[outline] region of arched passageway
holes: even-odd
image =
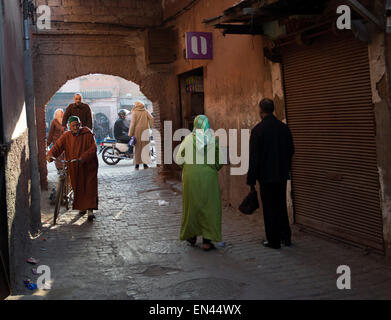
[[[38,140],[41,187],[47,190],[47,172],[45,158],[46,139],[45,106],[51,98],[68,80],[90,74],[106,74],[120,77],[138,84],[141,90],[154,105],[154,126],[159,132],[164,120],[172,120],[174,128],[178,126],[179,121],[178,112],[177,83],[176,77],[171,71],[169,65],[148,66],[145,61],[144,42],[141,31],[127,31],[114,34],[87,33],[83,34],[35,34],[34,39],[34,71]]]
[[[108,75],[96,74],[87,75],[70,80],[59,89],[46,105],[45,116],[47,135],[56,110],[59,109],[65,110],[67,106],[74,102],[74,97],[76,93],[80,93],[83,98],[83,102],[89,105],[91,109],[93,118],[93,130],[98,144],[106,137],[114,137],[114,124],[118,117],[118,111],[121,109],[128,109],[129,111],[133,108],[135,101],[142,101],[151,114],[155,115],[152,102],[142,93],[137,84],[119,77]]]

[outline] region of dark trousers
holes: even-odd
[[[130,139],[130,137],[125,135],[121,136],[120,136],[115,139],[121,143],[129,143]]]
[[[291,236],[291,232],[287,210],[286,199],[286,195],[287,181],[279,183],[260,183],[261,198],[263,207],[264,221],[267,240],[270,244],[278,246],[280,245],[281,240],[290,240]]]

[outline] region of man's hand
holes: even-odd
[[[47,155],[46,158],[46,159],[49,163],[53,162],[53,160],[51,156]]]

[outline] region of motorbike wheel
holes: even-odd
[[[111,158],[111,156],[114,156],[119,157],[120,155],[120,151],[116,148],[115,147],[113,151],[113,148],[106,148],[103,152],[102,154],[102,158],[105,163],[109,165],[115,165],[119,163],[121,159],[117,158]]]

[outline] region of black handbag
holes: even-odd
[[[244,214],[249,215],[253,214],[255,210],[259,208],[259,203],[256,189],[254,188],[252,188],[252,189],[250,192],[243,201],[239,207],[240,212]]]

